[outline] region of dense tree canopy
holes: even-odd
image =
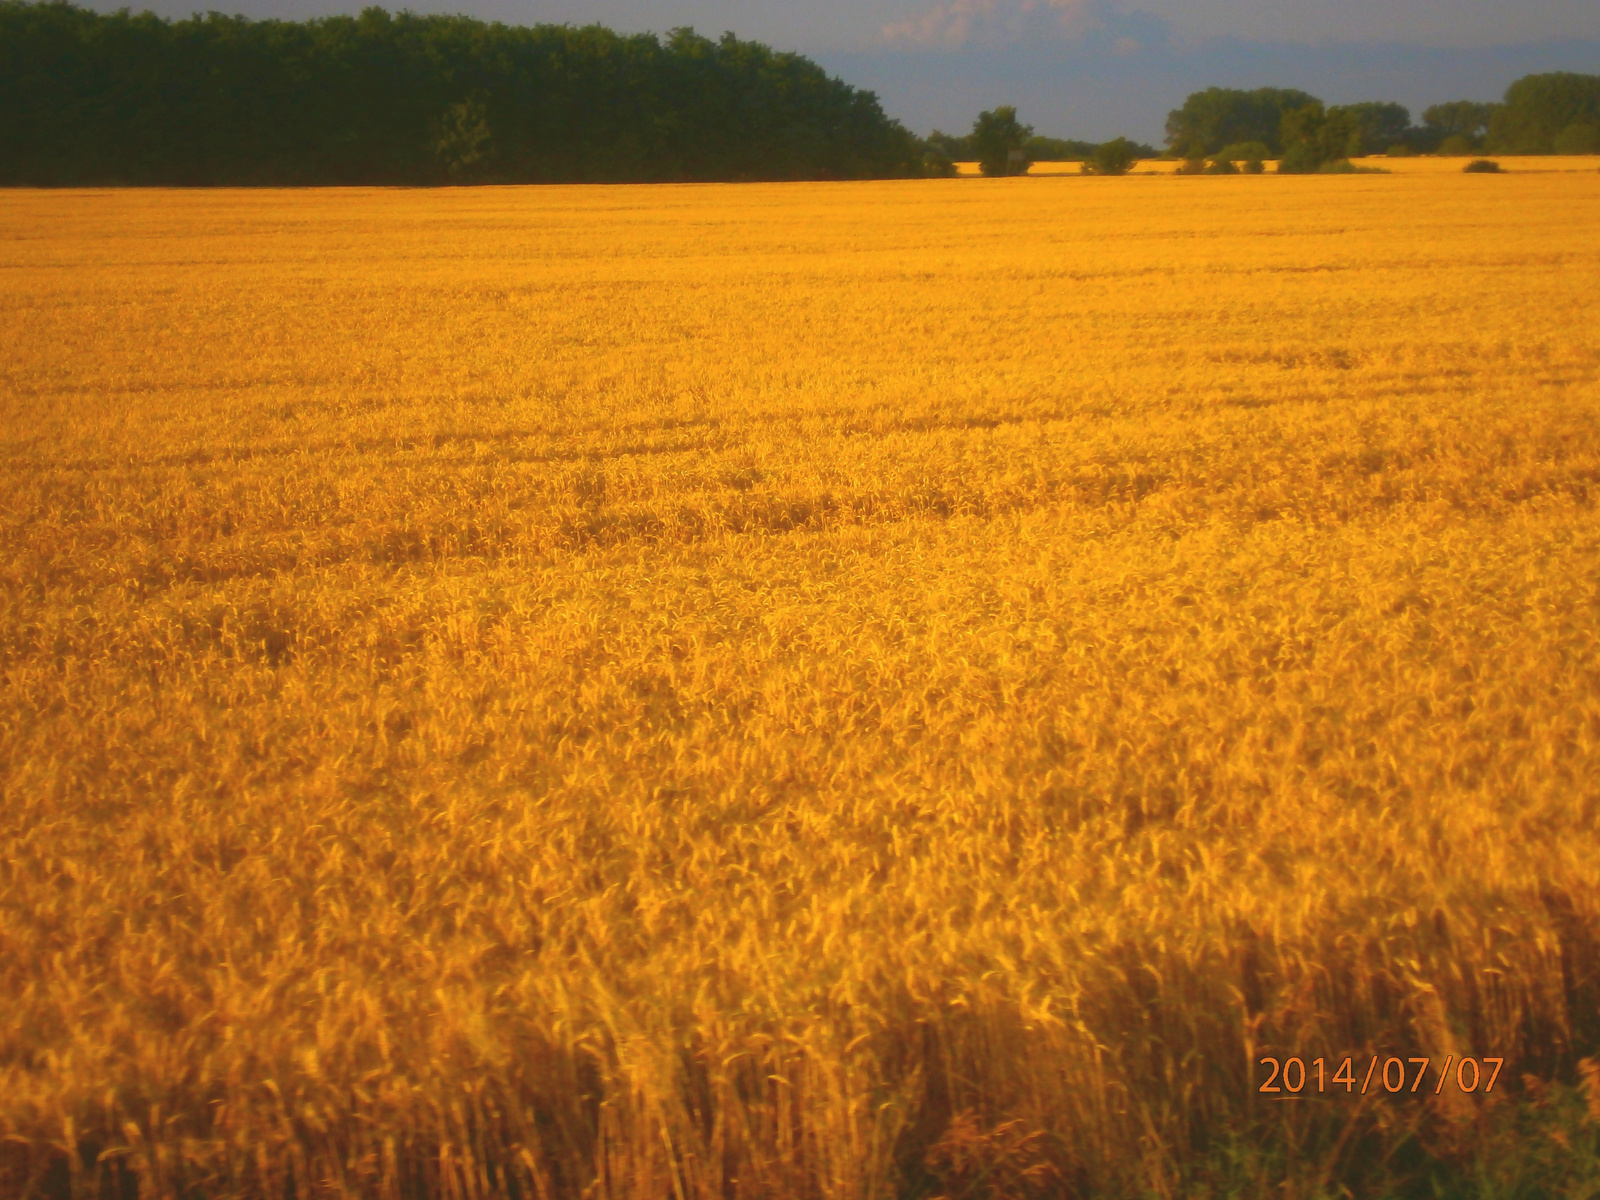
[[[1280,134],[1283,114],[1317,102],[1315,97],[1295,89],[1263,88],[1248,91],[1215,87],[1189,95],[1182,107],[1169,113],[1166,128],[1169,146],[1175,151],[1196,159],[1208,157],[1227,145],[1254,141],[1266,144],[1275,156],[1281,151]]]
[[[1280,130],[1282,153],[1278,169],[1284,173],[1307,173],[1327,169],[1330,164],[1340,163],[1360,150],[1363,135],[1358,113],[1351,107],[1325,108],[1321,102],[1314,101],[1284,113]]]
[[[1406,143],[1411,130],[1411,114],[1405,106],[1395,102],[1363,102],[1336,107],[1335,111],[1345,114],[1356,130],[1357,148],[1355,152],[1364,155],[1382,154],[1394,145]]]
[[[1600,76],[1560,72],[1526,76],[1512,84],[1505,94],[1504,103],[1495,108],[1489,121],[1489,143],[1492,148],[1503,153],[1600,153]]]
[[[1423,119],[1429,148],[1451,137],[1460,137],[1475,142],[1487,131],[1496,104],[1461,100],[1432,105],[1423,112]]]
[[[0,3],[0,184],[198,184],[429,183],[462,181],[677,180],[879,177],[922,173],[920,141],[884,114],[875,96],[837,81],[807,59],[726,35],[716,42],[682,29],[666,37],[622,36],[600,27],[508,26],[461,17],[394,15],[380,9],[300,23],[211,16],[171,22],[146,14],[98,14],[62,3]]]

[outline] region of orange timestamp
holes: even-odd
[[[1345,1057],[1329,1077],[1328,1066],[1331,1060],[1319,1057],[1314,1059],[1262,1057],[1258,1065],[1268,1068],[1268,1077],[1257,1090],[1283,1100],[1304,1098],[1313,1082],[1316,1095],[1326,1093],[1356,1095],[1358,1067],[1352,1057]],[[1419,1094],[1434,1059],[1426,1057],[1399,1058],[1374,1055],[1359,1082],[1359,1094],[1364,1096],[1377,1085],[1384,1092],[1395,1094]],[[1450,1082],[1462,1093],[1491,1092],[1505,1061],[1504,1057],[1462,1057],[1458,1062],[1454,1054],[1448,1055],[1439,1069],[1437,1081],[1431,1088],[1431,1094],[1440,1095]]]

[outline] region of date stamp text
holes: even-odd
[[[1446,1057],[1438,1068],[1436,1079],[1429,1074],[1435,1060],[1425,1057],[1400,1058],[1375,1055],[1364,1065],[1347,1056],[1334,1067],[1331,1059],[1319,1057],[1315,1059],[1262,1057],[1258,1065],[1267,1069],[1267,1078],[1258,1088],[1258,1092],[1280,1099],[1302,1098],[1308,1095],[1368,1095],[1370,1090],[1377,1094],[1441,1095],[1448,1087],[1464,1093],[1492,1092],[1505,1061],[1504,1057]]]

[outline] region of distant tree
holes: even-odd
[[[1083,160],[1083,174],[1107,176],[1117,176],[1126,174],[1138,157],[1138,148],[1126,138],[1120,137],[1098,145],[1089,157]]]
[[[1014,106],[1000,106],[994,110],[982,112],[975,122],[970,138],[982,173],[987,176],[1000,176],[1025,173],[1029,165],[1024,148],[1033,128],[1019,123]]]
[[[1443,139],[1436,150],[1437,154],[1447,157],[1464,157],[1472,154],[1475,149],[1474,140],[1466,135],[1458,134],[1453,134]]]
[[[1498,152],[1527,154],[1548,153],[1556,150],[1558,137],[1563,146],[1581,146],[1587,144],[1585,129],[1600,128],[1600,76],[1561,72],[1526,76],[1512,83],[1505,94],[1505,102],[1495,110],[1489,121],[1489,145]]]
[[[1448,137],[1461,137],[1476,145],[1487,129],[1496,108],[1495,104],[1461,100],[1432,105],[1423,112],[1423,128],[1428,140],[1427,149],[1434,149]]]
[[[1307,93],[1293,89],[1263,88],[1248,91],[1215,87],[1189,95],[1182,107],[1169,113],[1166,126],[1168,145],[1176,152],[1192,151],[1197,145],[1202,159],[1231,143],[1257,141],[1267,145],[1273,157],[1281,152],[1280,134],[1283,117],[1286,112],[1320,102]]]
[[[1401,104],[1389,102],[1363,102],[1339,107],[1331,110],[1347,114],[1354,122],[1359,132],[1359,145],[1353,153],[1371,155],[1384,153],[1391,145],[1404,142],[1410,129],[1410,111]]]
[[[923,175],[930,178],[944,178],[953,177],[958,173],[956,163],[942,145],[929,138],[925,143],[922,159]]]
[[[1493,160],[1479,158],[1470,162],[1463,167],[1464,173],[1501,173],[1502,169],[1499,163]]]
[[[1056,138],[1034,134],[1025,141],[1024,149],[1030,162],[1084,162],[1090,159],[1102,144],[1084,140]],[[1136,160],[1159,157],[1159,151],[1150,145],[1124,138],[1115,140],[1124,141],[1131,149]]]
[[[973,148],[970,135],[956,136],[935,129],[926,140],[927,145],[942,153],[954,162],[973,161],[977,155]]]
[[[1083,140],[1055,138],[1036,134],[1028,137],[1023,147],[1031,162],[1084,162],[1095,152],[1097,144]]]
[[[1325,108],[1319,101],[1287,112],[1283,117],[1280,138],[1283,149],[1278,168],[1281,173],[1301,174],[1328,170],[1347,163],[1350,155],[1359,148],[1361,132],[1355,118],[1346,110]]]

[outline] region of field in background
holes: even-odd
[[[956,1197],[1433,1194],[1595,1188],[1600,1087],[1579,1063],[1600,1047],[1600,173],[1467,177],[1397,164],[1395,176],[379,191],[0,192],[0,1191],[103,1196],[136,1176],[147,1197]],[[1372,1057],[1505,1057],[1495,1093],[1266,1095],[1260,1057]]]
[[[1600,169],[1600,156],[1571,155],[1563,156],[1518,156],[1489,154],[1484,156],[1500,163],[1503,171],[1514,173],[1565,173],[1594,172]],[[1357,166],[1375,168],[1391,174],[1416,175],[1457,174],[1473,157],[1439,157],[1430,155],[1393,159],[1383,156],[1366,157],[1355,160]],[[1081,163],[1042,161],[1032,164],[1028,177],[1043,177],[1082,174]],[[1182,163],[1178,160],[1142,160],[1134,165],[1131,174],[1173,174]],[[976,161],[956,163],[958,172],[963,177],[975,177],[981,174]],[[1275,164],[1269,164],[1269,171],[1275,171]]]

